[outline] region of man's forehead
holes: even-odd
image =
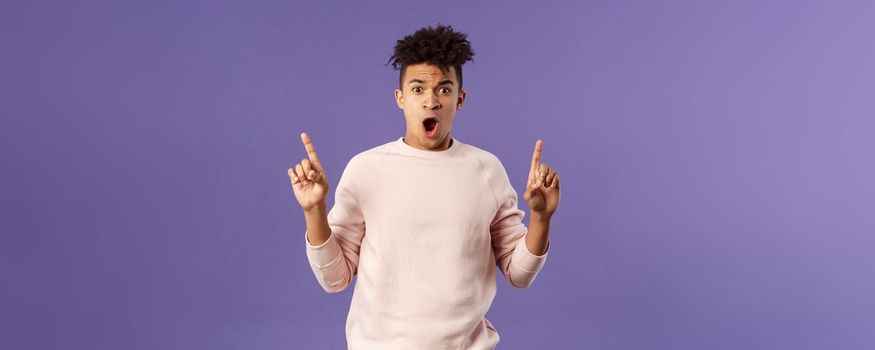
[[[447,83],[455,85],[456,76],[454,67],[450,66],[446,72],[442,70],[439,66],[428,64],[419,64],[408,66],[406,70],[406,82],[408,83],[412,82],[439,83]]]

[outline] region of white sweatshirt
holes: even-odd
[[[485,316],[496,293],[496,264],[510,284],[520,288],[528,288],[544,264],[547,254],[536,256],[527,249],[524,238],[528,228],[521,222],[525,213],[518,208],[518,198],[499,159],[490,153],[454,139],[447,150],[434,152],[413,148],[400,139],[365,151],[352,158],[345,169],[336,188],[335,203],[327,216],[332,235],[320,246],[313,246],[305,238],[308,260],[320,285],[329,293],[343,291],[357,275],[346,326],[347,343],[350,349],[493,349],[500,340],[497,332]]]

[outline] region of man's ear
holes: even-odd
[[[404,108],[404,97],[402,91],[398,89],[395,89],[394,92],[396,103],[399,108],[403,110]]]
[[[461,108],[464,103],[466,96],[466,94],[465,90],[460,90],[459,95],[457,101],[457,109]]]

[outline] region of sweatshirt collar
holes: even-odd
[[[448,157],[457,152],[461,147],[462,143],[458,140],[451,137],[451,143],[448,149],[440,151],[428,151],[415,148],[404,142],[404,137],[399,137],[399,139],[395,142],[396,148],[400,153],[414,156],[422,158],[435,159]]]

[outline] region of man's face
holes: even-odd
[[[397,104],[404,112],[407,129],[404,142],[415,148],[432,151],[438,151],[447,149],[451,139],[450,135],[456,111],[462,106],[465,98],[465,92],[458,89],[459,82],[454,67],[450,67],[446,73],[438,66],[425,63],[408,65],[402,80],[403,84],[401,90],[395,89],[395,96]]]

